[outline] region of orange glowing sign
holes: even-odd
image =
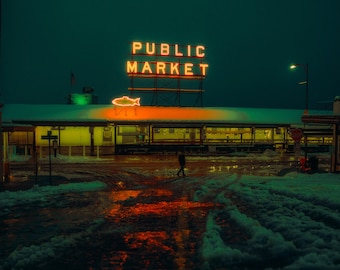
[[[180,50],[180,45],[178,44],[173,44],[163,43],[159,44],[147,42],[144,44],[141,42],[132,42],[132,54],[135,55],[142,54],[153,55],[157,55],[156,51],[157,53],[158,51],[161,56],[169,56],[184,57],[182,56],[191,57],[198,57],[203,58],[205,55],[205,46],[199,45],[198,46],[186,45],[184,50]]]
[[[206,76],[206,72],[209,65],[201,62],[205,55],[205,46],[201,45],[194,46],[190,45],[181,46],[178,44],[173,44],[163,43],[157,44],[153,42],[138,42],[134,41],[132,44],[132,56],[136,55],[138,56],[151,57],[157,57],[156,60],[148,61],[127,61],[126,68],[128,75],[153,76],[161,75],[167,77],[194,76],[198,76],[202,77]],[[187,59],[193,59],[196,58],[196,63]],[[171,61],[171,58],[176,58],[176,61]],[[181,61],[181,59],[186,59],[185,62]],[[198,64],[197,59],[200,60]]]
[[[130,106],[140,106],[140,98],[131,98],[127,96],[123,96],[123,97],[113,99],[111,103],[117,106],[121,106],[123,107]]]

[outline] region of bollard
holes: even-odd
[[[5,182],[9,182],[10,180],[10,173],[9,162],[4,162],[4,180]]]

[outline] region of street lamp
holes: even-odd
[[[306,64],[301,64],[295,63],[290,66],[290,69],[293,70],[299,67],[300,66],[304,68],[305,72],[305,81],[299,82],[299,84],[305,84],[306,93],[305,100],[305,109],[304,114],[308,114],[308,79],[308,63]],[[306,135],[304,139],[305,141],[305,154],[304,156],[306,161],[307,159],[307,138]]]
[[[290,69],[293,70],[299,67],[300,66],[304,68],[305,72],[305,81],[299,82],[299,84],[305,84],[306,93],[305,100],[305,109],[304,114],[308,114],[308,86],[309,82],[308,77],[308,64],[303,64],[295,63],[290,66]]]

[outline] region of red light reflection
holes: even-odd
[[[162,249],[163,251],[167,251],[174,252],[173,248],[165,244],[169,238],[170,236],[164,231],[143,231],[145,232],[127,233],[124,237],[124,239],[127,245],[131,248],[143,248],[148,249],[153,248]]]
[[[205,203],[182,201],[177,201],[169,202],[164,201],[153,204],[137,204],[131,209],[130,210],[130,215],[145,215],[156,214],[162,216],[167,216],[182,209],[191,210],[197,208],[201,209],[202,208],[211,208],[215,206],[215,204],[213,203]]]
[[[203,223],[209,209],[218,207],[217,204],[210,202],[205,203],[189,201],[187,197],[182,197],[172,201],[174,195],[172,191],[165,189],[151,189],[144,190],[123,190],[111,193],[114,203],[109,213],[109,218],[121,228],[131,227],[128,232],[124,230],[121,236],[125,244],[127,253],[117,253],[114,257],[114,261],[119,262],[119,267],[129,261],[131,256],[136,252],[144,254],[142,258],[144,266],[153,265],[154,260],[167,260],[178,269],[190,269],[190,259],[195,251],[195,241],[191,240],[204,232],[205,227],[198,225],[193,227],[193,221],[199,224]],[[120,259],[116,257],[120,255],[123,255]]]
[[[120,201],[124,201],[130,198],[135,198],[143,191],[139,190],[120,190],[122,191],[117,191],[112,193],[111,198],[112,198],[114,202]]]

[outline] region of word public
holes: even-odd
[[[143,60],[147,57],[153,57],[157,60],[148,61],[127,61],[126,68],[128,75],[162,75],[171,77],[186,76],[206,76],[206,72],[209,65],[201,61],[205,56],[205,46],[201,45],[193,46],[191,45],[181,46],[177,44],[173,44],[163,43],[157,44],[153,42],[132,42],[132,54],[143,58]],[[190,61],[190,62],[186,59],[194,59],[195,57],[196,62]],[[169,61],[169,59],[176,58],[176,61]],[[157,61],[165,59],[168,61]],[[182,62],[181,58],[186,60]],[[198,64],[197,58],[200,60]]]

